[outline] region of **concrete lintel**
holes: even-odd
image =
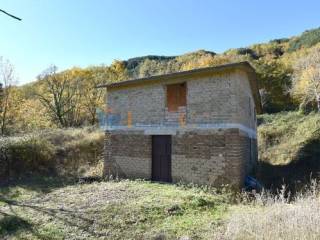
[[[129,127],[127,126],[114,126],[105,128],[105,130],[110,131],[124,130],[127,131],[144,131],[145,136],[146,135],[176,135],[178,130],[180,133],[199,130],[222,130],[235,128],[246,134],[251,138],[252,138],[256,139],[257,137],[256,130],[253,129],[241,124],[235,123],[222,123],[220,124],[188,124],[182,127],[178,126],[153,125],[142,125]]]

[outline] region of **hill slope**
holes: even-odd
[[[302,186],[312,178],[319,177],[320,169],[320,113],[312,113],[308,115],[304,115],[298,112],[284,112],[276,114],[266,114],[259,116],[258,120],[261,124],[258,128],[258,135],[259,153],[260,167],[257,173],[258,177],[265,185],[270,187],[271,185],[279,187],[282,183],[289,183],[298,188]]]

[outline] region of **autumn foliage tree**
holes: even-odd
[[[38,79],[41,83],[40,89],[36,93],[43,106],[47,109],[51,116],[53,121],[55,121],[59,126],[63,127],[67,127],[74,126],[78,125],[78,120],[77,115],[79,110],[78,105],[80,96],[79,91],[79,78],[73,78],[71,73],[67,72],[57,73],[57,66],[51,66],[40,75]]]
[[[268,112],[277,112],[283,110],[289,110],[292,106],[291,99],[289,91],[291,87],[291,75],[292,71],[291,68],[286,66],[277,59],[262,59],[254,62],[253,63],[256,69],[260,91],[264,100],[264,110]]]
[[[301,107],[305,106],[313,102],[316,103],[317,109],[320,113],[320,48],[315,48],[311,53],[304,57],[299,60],[295,66],[296,71],[293,80],[293,86],[292,90],[293,96],[301,102],[300,108]]]
[[[82,78],[80,93],[81,91],[81,103],[87,116],[88,121],[91,125],[95,125],[97,122],[97,116],[96,112],[98,108],[102,108],[103,104],[103,98],[105,93],[105,89],[101,88],[97,88],[97,86],[103,84],[105,80],[106,75],[105,68],[98,67],[82,70],[81,74]]]

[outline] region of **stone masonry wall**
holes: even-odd
[[[223,184],[229,184],[238,187],[242,186],[245,174],[252,168],[252,163],[249,161],[250,157],[249,145],[251,139],[237,129],[229,129],[227,130],[185,131],[180,132],[172,136],[172,176],[173,182],[180,182],[211,185],[216,186]],[[141,132],[119,131],[115,132],[106,132],[106,138],[105,175],[110,175],[128,178],[138,178],[151,179],[152,158],[151,135],[145,135]]]
[[[187,84],[187,124],[213,124],[230,123],[234,123],[233,119],[237,112],[236,103],[235,105],[237,91],[234,88],[234,80],[237,76],[233,73],[227,73],[220,75],[214,75],[210,77],[204,78],[200,80],[188,81]]]
[[[131,112],[132,120],[132,125],[160,125],[164,122],[165,103],[164,98],[165,94],[165,90],[164,86],[157,84],[159,85],[152,85],[141,87],[136,87],[128,89],[122,89],[114,91],[109,92],[107,96],[107,102],[109,114],[111,114],[116,119],[113,121],[113,125],[118,126],[127,126],[128,122],[128,112]]]
[[[186,124],[212,124],[235,123],[242,124],[248,127],[253,127],[253,110],[249,111],[249,107],[254,108],[254,104],[250,88],[249,82],[245,73],[238,71],[233,71],[204,77],[192,78],[186,78],[175,81],[187,82],[187,104],[185,114]],[[131,123],[133,126],[146,125],[153,125],[153,126],[169,124],[175,124],[171,120],[179,121],[179,111],[175,113],[168,113],[166,110],[166,84],[157,83],[153,84],[109,91],[107,97],[107,103],[109,111],[109,115],[113,118],[112,122],[114,126],[127,126],[128,122],[128,114],[130,111],[131,117]]]
[[[237,78],[234,79],[234,85],[237,90],[237,94],[234,96],[236,97],[234,102],[237,109],[237,113],[234,118],[234,121],[245,126],[254,130],[256,130],[255,106],[255,105],[248,78],[245,72],[238,71],[237,74]]]
[[[136,178],[151,179],[151,146],[152,148],[151,140],[151,136],[142,134],[144,132],[134,131],[106,131],[105,146],[105,153],[104,176],[118,176],[124,178]]]
[[[245,154],[247,138],[241,136],[238,129],[227,129],[229,130],[201,131],[188,132],[184,134],[179,134],[173,136],[172,177],[174,182],[190,182],[202,185],[205,184],[215,186],[219,186],[222,184],[229,184],[238,187],[242,186],[245,175],[247,171],[246,166],[247,159]]]

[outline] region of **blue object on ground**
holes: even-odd
[[[256,190],[257,191],[261,191],[263,187],[262,186],[259,182],[259,181],[254,178],[250,176],[246,176],[244,184],[245,186],[245,190],[248,191]]]

